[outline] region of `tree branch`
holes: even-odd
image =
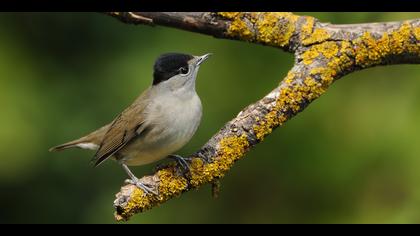
[[[126,220],[134,214],[151,208],[189,190],[215,181],[220,178],[248,151],[276,128],[303,110],[313,101],[324,93],[334,81],[349,73],[374,66],[407,63],[420,63],[420,19],[401,22],[375,23],[346,25],[325,24],[310,16],[299,16],[289,13],[149,13],[142,12],[128,13],[109,13],[125,23],[161,25],[173,27],[223,38],[245,41],[276,47],[294,53],[296,57],[295,64],[277,88],[260,100],[242,110],[234,119],[230,121],[199,150],[191,156],[191,173],[187,176],[183,176],[175,165],[170,165],[149,176],[142,177],[142,181],[158,191],[159,195],[143,195],[143,191],[132,185],[123,186],[117,195],[114,204],[116,211],[115,215],[117,220]]]

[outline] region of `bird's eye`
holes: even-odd
[[[188,67],[182,67],[178,70],[183,74],[187,74],[189,71]]]

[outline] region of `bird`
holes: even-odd
[[[59,151],[71,148],[78,148],[97,151],[92,159],[95,167],[111,158],[121,165],[130,178],[124,182],[138,186],[146,194],[152,193],[156,194],[153,189],[140,181],[130,170],[128,166],[139,166],[149,164],[170,157],[174,159],[183,166],[188,165],[183,157],[173,154],[189,142],[195,133],[201,121],[202,113],[202,106],[201,101],[196,91],[196,79],[200,65],[210,57],[211,53],[199,56],[183,53],[172,52],[160,55],[156,60],[153,67],[153,77],[152,84],[137,97],[132,104],[115,117],[112,122],[78,139],[50,148],[49,151]]]

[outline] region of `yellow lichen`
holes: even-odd
[[[350,60],[350,57],[354,57],[355,52],[352,43],[348,41],[342,41],[340,44],[341,48],[340,49],[340,57],[342,60],[345,56],[347,60],[344,62],[347,62],[347,65]]]
[[[342,41],[341,44],[340,50],[340,54],[335,57],[331,58],[327,65],[327,69],[329,69],[324,72],[325,77],[331,77],[330,80],[332,83],[332,77],[334,77],[339,73],[343,72],[348,69],[352,67],[354,65],[354,61],[352,59],[355,53],[353,48],[352,47],[351,43],[350,43],[346,41]],[[331,83],[328,81],[324,80],[324,82]]]
[[[374,37],[371,33],[365,32],[359,37],[350,42],[344,40],[340,42],[328,41],[318,44],[312,46],[302,54],[303,64],[308,65],[312,63],[314,59],[322,55],[329,60],[328,67],[338,69],[335,73],[342,71],[342,68],[348,68],[348,65],[353,63],[348,55],[351,54],[355,59],[356,65],[363,67],[367,67],[383,63],[385,59],[389,58],[390,56],[405,53],[420,54],[420,45],[416,42],[420,36],[420,31],[419,27],[412,27],[409,22],[405,22],[397,29],[391,32],[386,32],[382,35]],[[330,70],[330,75],[335,77],[334,70]],[[311,37],[316,33],[314,32]],[[311,22],[306,24],[312,24]]]
[[[277,103],[277,109],[284,112],[289,111],[296,113],[302,109],[302,104],[307,101],[309,101],[311,90],[310,92],[310,87],[304,85],[300,83],[294,83],[289,86],[285,86],[281,88],[279,97]],[[282,118],[278,124],[281,124],[288,119],[283,114],[279,116]],[[263,134],[258,136],[263,137]],[[271,131],[269,128],[268,130],[270,133]]]
[[[320,56],[327,61],[327,65],[318,67],[312,68],[307,77],[301,82],[295,79],[303,75],[293,72],[289,72],[280,88],[280,94],[275,107],[260,121],[253,128],[256,138],[261,141],[267,134],[271,133],[273,128],[279,126],[287,120],[286,111],[290,111],[295,114],[303,108],[304,104],[312,101],[317,98],[325,92],[328,86],[332,84],[337,74],[352,65],[352,59],[348,56],[353,54],[353,50],[350,43],[346,42],[341,43],[329,41],[318,45],[315,45],[306,51],[302,57],[305,64],[310,64],[316,57]]]
[[[303,63],[306,65],[312,64],[313,60],[319,56],[320,54],[321,53],[317,50],[312,50],[313,48],[314,47],[319,45],[317,45],[313,46],[308,50],[305,51],[302,55]]]
[[[322,55],[326,58],[329,59],[337,55],[339,51],[339,47],[336,42],[330,41],[314,45],[307,50],[302,54],[302,57],[304,64],[308,65],[312,63],[314,59],[321,55]]]
[[[308,91],[307,96],[308,101],[311,101],[317,98],[325,92],[325,88],[321,83],[317,81],[313,78],[309,76],[304,81],[305,85],[308,87]]]
[[[231,136],[223,138],[219,143],[219,151],[218,156],[214,157],[214,161],[210,163],[204,163],[201,159],[197,158],[193,159],[191,167],[192,168],[191,175],[191,179],[190,183],[193,187],[197,187],[205,183],[211,182],[215,178],[219,178],[224,176],[225,172],[231,168],[235,161],[242,157],[249,145],[246,135],[245,134],[240,136]]]
[[[322,53],[322,55],[328,59],[332,58],[332,57],[336,56],[339,50],[339,48],[336,42],[325,42],[321,44],[323,46],[321,47],[320,48],[320,53]],[[313,48],[317,48],[318,45],[317,45]]]
[[[287,120],[287,118],[283,115],[278,116],[277,113],[278,109],[272,109],[274,110],[265,115],[263,120],[256,125],[252,126],[257,139],[261,141],[263,140],[265,136],[271,133],[273,129],[274,128],[280,125],[282,125],[283,122]]]
[[[130,200],[128,201],[126,206],[124,207],[123,212],[119,214],[118,218],[122,220],[122,219],[126,219],[137,211],[137,210],[150,208],[151,206],[151,199],[147,197],[144,197],[144,193],[141,189],[137,188],[134,188],[134,189],[130,196]]]
[[[284,80],[284,83],[288,84],[289,85],[290,85],[295,77],[296,76],[294,72],[289,71],[289,72]]]
[[[301,35],[301,41],[305,40],[305,39],[309,38],[313,31],[314,26],[315,22],[315,18],[313,17],[308,16],[306,17],[305,18],[306,22],[305,23],[301,28],[300,37]]]
[[[288,44],[290,39],[292,36],[295,29],[295,24],[298,17],[290,13],[270,13],[260,13],[263,15],[259,19],[256,24],[257,24],[258,34],[257,41],[262,42],[266,44],[275,46],[277,45],[282,47]]]
[[[366,67],[383,63],[383,60],[393,55],[398,55],[404,53],[412,53],[419,54],[420,52],[418,43],[412,42],[411,37],[418,38],[419,34],[419,27],[412,27],[408,22],[404,22],[398,29],[388,33],[388,32],[385,33],[378,39],[375,38],[368,32],[363,33],[363,35],[353,41],[356,49],[355,51],[356,53],[356,64],[363,67]]]
[[[251,41],[254,37],[254,33],[250,30],[252,30],[252,25],[250,25],[251,22],[247,20],[247,15],[246,13],[236,12],[219,12],[218,15],[219,15],[230,20],[231,20],[231,22],[228,29],[227,34],[232,37],[236,37],[247,41]]]
[[[315,58],[320,57],[321,61],[325,61],[326,65],[312,68],[309,72],[309,76],[307,76],[301,82],[299,79],[295,81],[295,79],[301,77],[296,77],[296,73],[289,73],[287,76],[280,89],[280,95],[277,104],[279,110],[284,112],[289,111],[295,114],[302,109],[305,104],[312,101],[317,98],[325,92],[327,88],[331,85],[338,73],[342,72],[351,66],[353,62],[349,56],[354,54],[354,53],[350,43],[346,42],[333,42],[328,41],[318,45],[314,45],[305,52],[302,56],[303,63],[308,65],[312,63]]]
[[[331,68],[333,67],[327,66],[329,67],[320,67],[314,68],[310,71],[310,75],[317,75],[320,77],[320,81],[323,86],[325,87],[330,85],[333,81],[334,76],[337,74],[336,67]],[[332,63],[332,61],[336,61],[332,59],[330,63]]]
[[[389,38],[387,33],[380,39],[382,47],[380,48],[378,47],[377,42],[371,35],[369,32],[365,32],[361,37],[354,41],[357,48],[356,61],[358,65],[366,66],[370,66],[370,65],[375,63],[380,59],[384,56],[383,55],[382,51],[388,51],[391,49],[388,47],[384,47],[385,44],[386,46],[389,42]]]
[[[331,37],[328,32],[324,29],[320,28],[318,28],[314,30],[314,31],[310,36],[303,38],[302,43],[304,46],[316,43],[320,43],[330,38]]]
[[[231,37],[243,39],[247,41],[256,41],[267,45],[283,47],[287,45],[295,30],[295,26],[298,16],[291,13],[268,12],[248,13],[226,12],[220,12],[219,15],[230,20],[231,22],[227,31],[226,34]]]
[[[407,50],[410,45],[410,41],[411,29],[410,24],[406,22],[406,23],[402,24],[402,25],[397,31],[393,31],[390,35],[390,42],[389,47],[390,45],[390,52],[391,50],[393,54],[400,54]],[[377,45],[377,46],[379,50],[382,48],[381,45]]]
[[[126,219],[136,212],[145,210],[150,208],[154,204],[158,202],[163,202],[174,196],[178,195],[187,188],[187,180],[183,177],[175,173],[175,169],[172,165],[171,167],[159,170],[157,174],[159,178],[159,195],[145,195],[142,189],[136,188],[135,187],[130,195],[130,198],[123,210],[123,212],[116,216],[119,220]]]
[[[217,14],[223,17],[228,19],[232,19],[236,18],[239,14],[242,14],[239,12],[218,12]]]
[[[339,44],[338,43],[334,43],[335,46],[331,46],[321,47],[325,50],[330,50],[328,51],[320,51],[328,60],[327,66],[316,67],[311,69],[310,73],[311,77],[316,75],[320,78],[319,82],[323,85],[324,89],[332,83],[336,75],[351,67],[353,65],[353,61],[351,60],[350,56],[354,55],[354,51],[349,42],[344,41]],[[333,42],[326,42],[323,44],[328,44]]]
[[[222,159],[234,161],[244,154],[247,148],[248,146],[249,148],[249,143],[245,134],[244,134],[240,136],[236,136],[226,137],[221,140],[219,144],[220,144],[221,155],[217,158]]]
[[[205,165],[204,161],[200,158],[194,158],[191,163],[190,167],[191,171],[191,177],[190,183],[194,186],[199,186],[200,183],[204,182],[201,177],[202,175],[206,175],[206,179],[210,178],[207,175],[209,174],[204,172],[204,165]]]
[[[305,46],[316,43],[320,43],[330,38],[331,37],[329,33],[324,29],[320,28],[316,28],[314,31],[315,23],[315,18],[308,16],[305,17],[306,21],[305,23],[302,27],[300,33],[300,39],[303,45]]]
[[[249,26],[244,20],[239,17],[236,17],[231,23],[229,28],[228,33],[229,34],[233,36],[238,37],[242,39],[247,41],[251,41],[253,39],[254,35],[251,28]]]
[[[301,97],[296,89],[296,88],[300,87],[296,84],[292,84],[294,85],[282,87],[280,91],[280,95],[278,101],[278,106],[283,109],[286,110],[298,111],[300,108],[300,101],[302,101],[302,97]]]
[[[420,41],[420,27],[416,27],[413,29],[413,33],[417,41]]]
[[[187,180],[183,177],[175,173],[175,168],[167,168],[158,171],[159,183],[159,195],[160,199],[158,200],[165,200],[167,197],[179,194],[184,190],[187,188]]]

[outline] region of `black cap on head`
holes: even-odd
[[[163,81],[165,81],[177,74],[181,73],[180,67],[188,67],[188,61],[194,58],[192,55],[185,54],[179,53],[165,53],[167,54],[162,54],[156,61],[154,65],[153,81],[153,85],[155,85]]]

